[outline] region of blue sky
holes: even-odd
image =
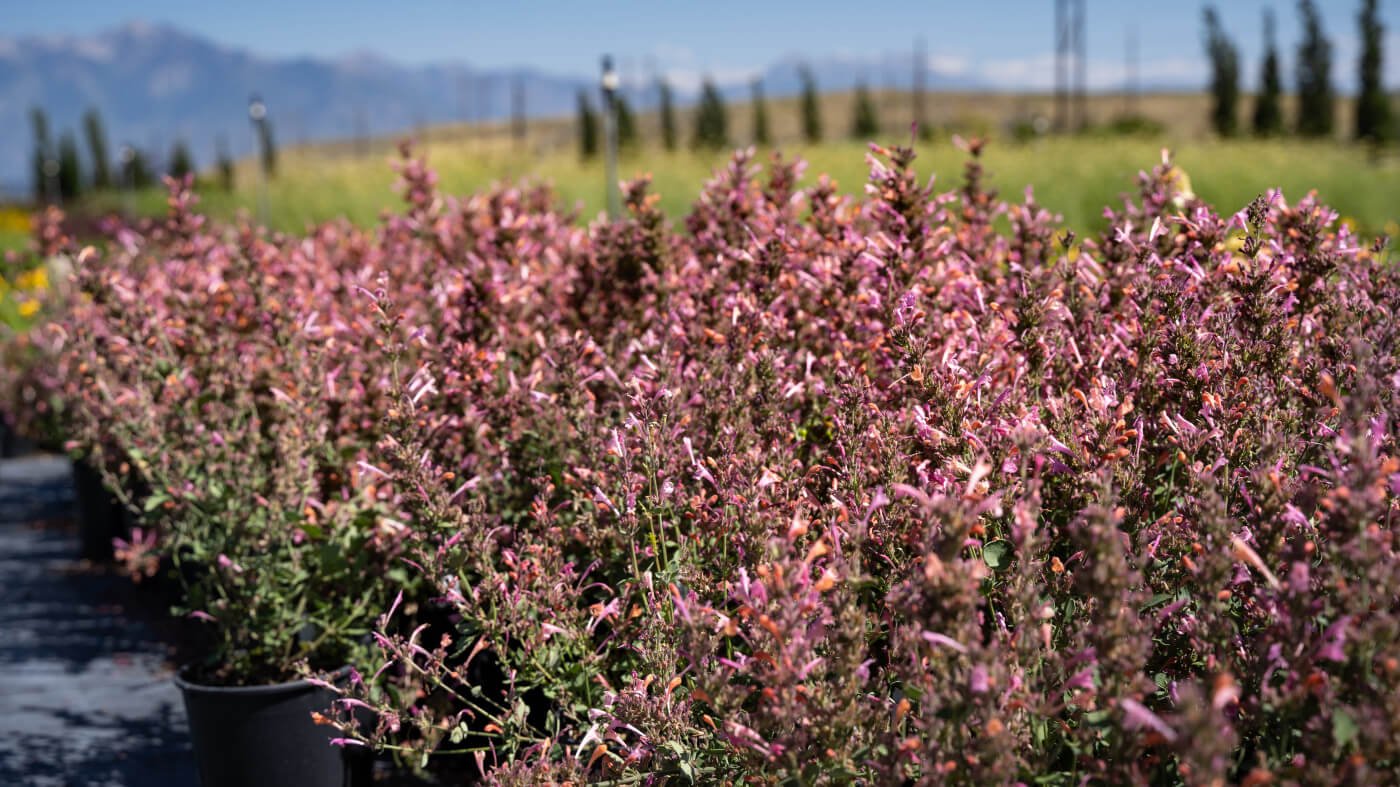
[[[1053,0],[936,0],[760,2],[756,0],[599,0],[568,2],[537,0],[414,0],[393,3],[356,0],[241,0],[237,2],[190,0],[54,0],[22,3],[10,0],[2,15],[6,35],[87,35],[135,20],[168,24],[265,55],[336,57],[368,52],[406,64],[459,61],[487,67],[528,65],[559,74],[592,74],[600,52],[609,51],[638,74],[651,63],[682,84],[708,72],[723,81],[738,80],[787,55],[838,56],[869,60],[910,51],[915,36],[926,37],[932,69],[977,77],[999,87],[1036,87],[1050,84]],[[1123,82],[1126,34],[1135,30],[1143,80],[1198,85],[1204,78],[1199,4],[1136,0],[1089,0],[1089,71],[1091,87],[1114,88]],[[1274,8],[1286,64],[1297,37],[1296,3],[1292,0],[1221,0],[1215,4],[1244,54],[1246,83],[1254,81],[1261,44],[1260,14],[1265,7]],[[1320,0],[1326,27],[1338,50],[1333,79],[1346,88],[1354,82],[1358,0]],[[1400,82],[1400,0],[1381,0],[1382,16],[1388,21],[1388,78]]]

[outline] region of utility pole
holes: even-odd
[[[1130,25],[1126,32],[1125,95],[1125,113],[1130,116],[1136,116],[1138,112],[1139,79],[1138,74],[1138,44],[1136,27]]]
[[[516,74],[513,79],[512,90],[512,133],[514,142],[517,149],[522,149],[525,143],[527,130],[526,123],[526,97],[524,75]]]
[[[1055,33],[1054,96],[1054,127],[1057,132],[1062,133],[1069,129],[1069,94],[1068,61],[1070,46],[1070,28],[1068,22],[1068,8],[1069,0],[1055,0],[1055,10],[1054,29]]]
[[[124,214],[129,218],[135,216],[134,196],[135,186],[135,166],[136,152],[132,145],[124,143],[119,154],[120,168],[120,181],[122,185]]]
[[[1055,0],[1055,129],[1063,133],[1087,125],[1086,84],[1087,65],[1085,28],[1086,20],[1084,0]]]
[[[924,96],[927,65],[926,43],[924,37],[918,36],[915,42],[913,69],[913,136],[916,140],[927,133],[927,119],[925,113],[925,100]]]
[[[608,218],[614,221],[620,217],[620,201],[618,193],[617,172],[618,144],[616,122],[616,97],[619,81],[611,56],[605,54],[602,59],[601,87],[603,96],[606,194]]]
[[[1076,130],[1082,130],[1088,126],[1087,99],[1087,51],[1086,28],[1086,13],[1084,0],[1075,0],[1075,4],[1076,90],[1076,109],[1077,121]]]

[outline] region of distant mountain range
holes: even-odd
[[[246,155],[254,144],[246,113],[248,97],[256,92],[267,102],[279,143],[401,132],[422,124],[505,118],[510,112],[512,84],[523,83],[527,115],[538,116],[569,114],[575,110],[578,90],[595,82],[528,69],[479,69],[463,63],[408,67],[368,54],[336,59],[266,58],[170,27],[137,22],[93,36],[0,38],[0,126],[8,130],[0,141],[0,188],[13,195],[29,189],[31,139],[29,113],[35,105],[46,109],[54,135],[68,128],[79,134],[81,113],[93,106],[102,113],[113,159],[121,144],[131,144],[163,162],[177,138],[187,141],[199,163],[211,163],[220,136],[235,156]],[[830,58],[809,61],[821,90],[846,90],[861,81],[880,86],[908,87],[913,77],[908,54],[902,57]],[[768,96],[788,95],[799,91],[798,58],[777,60],[760,75]],[[945,73],[932,66],[926,83],[931,90],[980,88],[977,78],[964,72]],[[719,80],[722,91],[733,97],[748,96],[748,74]],[[680,102],[692,98],[698,79],[677,74],[674,82]],[[634,102],[643,110],[654,101],[655,91],[637,84],[632,89]]]

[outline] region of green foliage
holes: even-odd
[[[1382,84],[1384,27],[1379,17],[1377,0],[1363,0],[1362,9],[1359,15],[1360,36],[1362,41],[1362,51],[1359,63],[1359,91],[1356,110],[1356,135],[1359,140],[1379,141],[1387,138],[1391,131],[1390,102]]]
[[[149,188],[154,185],[156,179],[149,160],[145,153],[137,149],[132,149],[130,157],[125,161],[122,170],[122,179],[126,187],[140,190]]]
[[[578,95],[577,126],[581,159],[588,159],[596,156],[599,151],[599,138],[598,117],[586,92],[581,90]]]
[[[232,192],[234,185],[234,164],[228,150],[226,141],[223,137],[219,137],[216,144],[217,150],[217,161],[216,165],[219,176],[220,188],[227,193]]]
[[[32,157],[32,170],[34,197],[37,202],[44,202],[51,198],[49,182],[50,178],[46,170],[46,163],[55,157],[46,113],[39,107],[33,107],[31,111],[31,123],[34,139],[34,147]]]
[[[1283,133],[1283,118],[1281,106],[1282,83],[1275,36],[1275,21],[1271,10],[1266,9],[1264,13],[1264,28],[1265,52],[1261,67],[1260,84],[1253,115],[1253,132],[1259,136],[1274,136]]]
[[[668,83],[663,79],[658,82],[660,127],[663,147],[668,151],[674,151],[678,143],[678,136],[672,91]]]
[[[727,117],[725,106],[717,88],[711,80],[706,79],[702,86],[700,99],[696,110],[693,146],[697,149],[720,149],[728,146]]]
[[[820,142],[822,135],[822,126],[819,97],[814,76],[808,67],[803,66],[799,74],[802,86],[801,93],[801,112],[803,135],[806,142],[810,144]]]
[[[1331,78],[1332,47],[1323,30],[1320,16],[1312,0],[1300,0],[1299,6],[1303,37],[1298,49],[1296,68],[1298,102],[1297,133],[1307,137],[1323,137],[1332,135],[1334,125],[1334,100]]]
[[[1204,12],[1205,30],[1205,47],[1211,70],[1210,92],[1212,97],[1211,121],[1213,129],[1221,136],[1233,136],[1237,129],[1237,106],[1239,94],[1239,58],[1237,48],[1227,36],[1213,7],[1207,6]]]
[[[864,83],[859,83],[855,90],[851,136],[858,140],[869,140],[879,134],[879,125],[874,104],[867,87]]]
[[[83,120],[84,132],[88,146],[92,170],[91,175],[91,183],[94,189],[102,190],[110,188],[112,184],[105,131],[97,109],[89,109],[85,114]]]
[[[184,140],[177,140],[172,149],[167,172],[171,177],[182,179],[186,176],[194,173],[196,169],[192,156]]]
[[[65,201],[74,199],[79,196],[82,190],[82,174],[78,151],[78,146],[76,140],[71,132],[64,132],[60,138],[58,149],[58,189],[60,197]]]
[[[753,140],[755,144],[766,146],[772,143],[766,104],[761,80],[755,79],[751,84],[753,116]]]

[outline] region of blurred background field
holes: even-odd
[[[1209,134],[1208,97],[1202,93],[1137,96],[1130,115],[1121,96],[1089,96],[1090,129],[1074,135],[1036,135],[1025,125],[1052,112],[1050,94],[932,94],[926,98],[933,134],[912,141],[908,93],[875,93],[882,131],[874,140],[882,144],[915,145],[919,173],[934,177],[938,190],[956,189],[966,157],[952,142],[953,135],[990,137],[985,162],[992,185],[1011,197],[1032,186],[1038,202],[1064,217],[1066,224],[1081,232],[1103,229],[1102,209],[1133,190],[1135,174],[1158,163],[1163,148],[1170,149],[1199,196],[1230,213],[1275,186],[1293,201],[1314,189],[1363,234],[1395,233],[1400,215],[1400,153],[1336,140],[1217,138]],[[268,225],[277,230],[294,232],[341,215],[364,225],[398,206],[391,163],[398,158],[397,141],[410,138],[438,174],[443,193],[465,195],[503,181],[552,184],[563,204],[578,208],[580,221],[592,220],[605,208],[602,157],[582,158],[577,149],[572,117],[535,121],[524,140],[513,139],[506,123],[442,125],[393,136],[290,146],[279,151],[278,172],[268,185]],[[827,142],[803,143],[796,99],[771,99],[767,102],[773,145],[757,152],[764,164],[774,150],[806,161],[809,184],[819,172],[833,176],[844,193],[856,194],[866,181],[865,144],[850,135],[851,93],[822,95]],[[649,173],[664,210],[673,218],[683,217],[714,170],[726,162],[733,148],[697,152],[684,143],[692,122],[687,110],[677,111],[682,147],[668,152],[659,145],[659,119],[652,113],[638,117],[639,145],[622,153],[618,175],[626,179]],[[257,217],[259,178],[254,160],[237,163],[231,193],[220,189],[212,172],[200,175],[202,208],[217,218]],[[107,192],[84,204],[86,209],[157,215],[164,209],[164,191],[153,187],[133,196]],[[740,144],[752,137],[752,108],[745,103],[728,106],[732,141]],[[1337,113],[1342,120],[1350,116],[1349,102],[1342,100]]]

